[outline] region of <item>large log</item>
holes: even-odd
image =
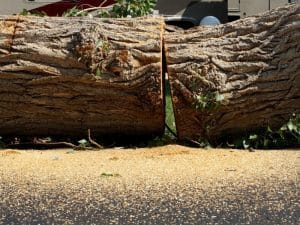
[[[164,106],[162,84],[162,33],[165,25],[162,18],[116,19],[51,18],[45,17],[0,16],[0,135],[37,135],[41,136],[50,135],[83,136],[87,134],[87,130],[91,129],[93,135],[131,135],[138,136],[162,134],[164,130]]]
[[[222,25],[213,27],[200,27],[183,32],[168,33],[165,37],[166,58],[172,93],[178,135],[181,140],[188,139],[207,139],[213,141],[225,136],[245,134],[253,131],[257,131],[262,127],[277,127],[284,123],[295,112],[299,112],[300,108],[300,5],[290,5],[263,14]]]

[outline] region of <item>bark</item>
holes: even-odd
[[[91,129],[92,135],[129,135],[139,136],[161,134],[164,130],[164,106],[162,84],[162,46],[163,18],[114,19],[52,18],[9,16],[0,16],[0,135],[36,135],[40,136],[51,135],[80,136],[87,134],[87,130]]]
[[[300,5],[290,5],[257,16],[214,27],[200,27],[183,32],[168,33],[165,37],[166,58],[173,97],[173,102],[178,135],[181,140],[188,139],[197,140],[203,138],[213,141],[224,136],[238,135],[258,130],[262,127],[277,127],[284,123],[294,112],[299,112],[300,106]]]

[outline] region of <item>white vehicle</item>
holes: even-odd
[[[216,18],[223,23],[245,17],[253,15],[276,8],[291,3],[300,3],[300,0],[177,0],[158,0],[156,8],[160,14],[166,15],[166,21],[169,23],[186,27],[198,25],[202,25],[201,22],[204,18],[208,16],[212,16]]]
[[[242,18],[249,16],[250,16],[266,11],[291,3],[300,3],[300,0],[228,0],[228,12],[229,20],[232,20]]]

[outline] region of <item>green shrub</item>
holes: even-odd
[[[253,148],[257,149],[258,148],[263,149],[276,148],[280,148],[295,147],[300,146],[300,113],[292,115],[288,122],[283,125],[278,129],[272,129],[269,127],[262,128],[260,131],[256,132],[249,133],[243,136],[238,137],[234,137],[229,140],[223,139],[221,143],[215,143],[216,146],[228,147],[237,148],[248,149]]]
[[[156,0],[117,0],[117,4],[114,5],[112,10],[109,12],[109,16],[112,17],[125,17],[129,16],[134,17],[144,16],[150,14],[156,4]]]
[[[273,130],[269,127],[266,128],[261,132],[257,134],[251,134],[246,138],[243,141],[243,147],[246,148],[252,147],[255,148],[275,148],[288,147],[292,147],[300,145],[300,114],[293,114],[289,121],[278,129],[277,130]]]
[[[127,16],[136,17],[143,16],[147,15],[151,13],[156,4],[156,0],[116,0],[116,4],[114,4],[112,8],[108,10],[104,10],[100,8],[99,8],[98,12],[99,10],[98,16],[101,17],[110,17],[114,18],[123,17],[129,17]],[[66,12],[65,12],[63,16],[67,17],[82,16],[93,16],[87,11],[89,10],[81,10],[76,7],[72,7],[74,8],[70,9]]]

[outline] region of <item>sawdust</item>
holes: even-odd
[[[175,145],[161,147],[137,149],[110,149],[98,151],[75,151],[68,149],[41,151],[0,151],[0,161],[0,189],[2,200],[0,204],[0,225],[2,216],[3,225],[12,221],[16,224],[30,224],[35,223],[31,218],[38,218],[42,224],[60,224],[70,221],[66,224],[139,224],[143,221],[152,224],[229,224],[297,224],[297,209],[299,205],[298,186],[298,160],[300,156],[300,150],[274,150],[249,152],[244,150],[204,149],[196,149]]]
[[[6,150],[1,152],[1,156],[18,155],[22,154],[21,153],[20,151],[12,150]]]

